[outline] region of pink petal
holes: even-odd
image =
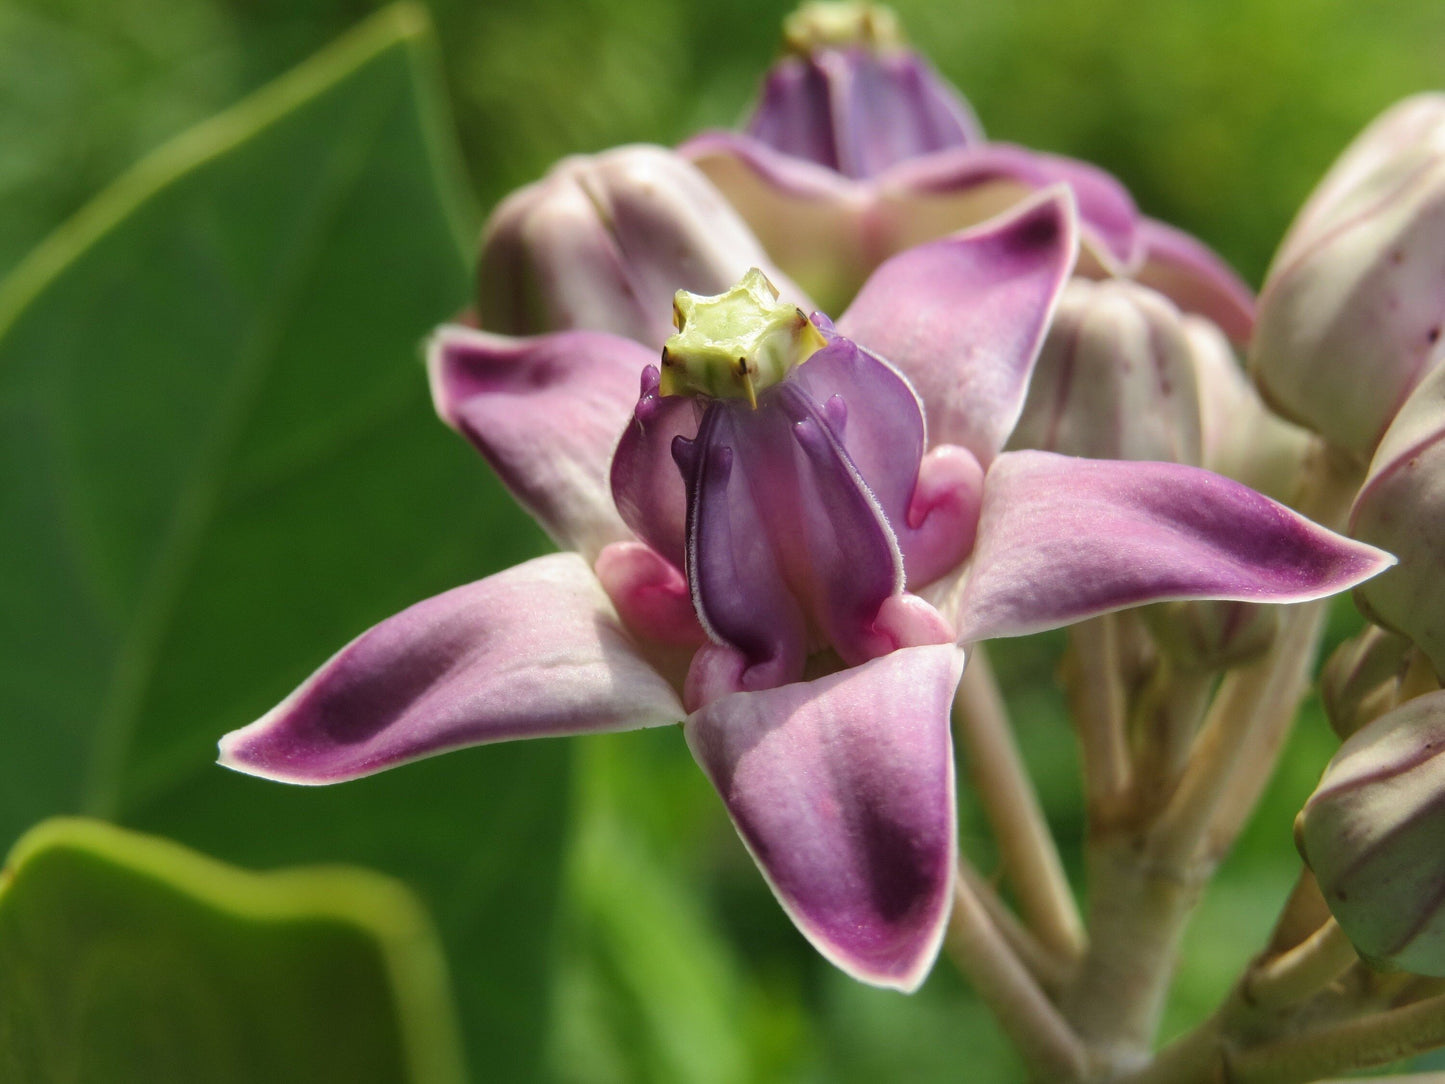
[[[642,728],[681,720],[683,712],[674,690],[638,655],[591,570],[575,553],[540,558],[417,604],[365,632],[337,653],[282,703],[253,724],[222,738],[220,763],[236,770],[286,782],[315,784],[345,781],[454,748],[511,739]]]
[[[689,747],[724,799],[738,831],[788,915],[824,956],[855,978],[909,992],[923,981],[939,949],[949,906],[956,850],[953,761],[948,723],[952,697],[962,671],[963,655],[950,645],[907,648],[814,681],[725,696],[692,715],[685,724]]]
[[[746,134],[709,130],[678,147],[679,154],[693,161],[741,214],[773,259],[819,302],[824,311],[837,312],[876,264],[896,250],[890,227],[879,219],[876,187],[870,182],[854,181],[825,166],[777,150]]]
[[[914,248],[889,260],[873,274],[838,324],[839,331],[894,363],[912,381],[924,401],[930,445],[957,444],[969,450],[986,467],[1006,441],[1022,409],[1032,369],[1060,293],[1074,265],[1078,246],[1071,195],[1060,187],[977,229]]]
[[[1042,452],[1024,451],[1001,454],[986,476],[978,539],[958,613],[960,642],[1040,631],[1117,609],[1166,600],[1204,598],[1267,602],[1297,602],[1338,593],[1382,571],[1394,560],[1377,549],[1343,538],[1240,484],[1201,469],[1177,464],[1076,459]]]
[[[1224,261],[1195,237],[1157,220],[1145,218],[1139,222],[1137,235],[1143,254],[1143,262],[1134,279],[1164,294],[1183,310],[1210,319],[1235,343],[1246,343],[1252,334],[1255,320],[1255,299],[1252,291]]]
[[[653,360],[653,352],[635,342],[605,333],[567,332],[517,339],[450,325],[437,331],[429,347],[428,365],[436,410],[445,422],[470,439],[516,497],[562,547],[577,549],[591,559],[608,543],[632,537],[613,505],[609,476],[611,456],[631,416],[642,369]]]
[[[1061,184],[1068,186],[1076,204],[1081,242],[1099,265],[1111,274],[1129,274],[1136,268],[1142,255],[1137,232],[1141,217],[1125,186],[1111,175],[1090,163],[1004,143],[988,143],[921,156],[900,164],[878,179],[883,198],[898,229],[895,251],[986,221],[1034,194]]]

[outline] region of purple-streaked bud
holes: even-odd
[[[478,313],[484,329],[515,336],[574,329],[609,331],[658,349],[672,331],[667,319],[675,291],[682,288],[709,295],[728,289],[749,267],[761,267],[788,300],[807,306],[807,298],[772,264],[742,219],[696,167],[666,148],[634,144],[591,156],[572,156],[557,163],[542,180],[516,191],[498,206],[484,230],[478,272]]]
[[[806,3],[784,21],[784,37],[789,53],[768,71],[757,108],[747,125],[747,133],[771,147],[859,180],[875,176],[894,164],[920,155],[977,142],[982,137],[977,121],[962,97],[920,56],[905,45],[898,20],[890,9],[869,3]]]
[[[1320,694],[1330,726],[1343,741],[1400,703],[1402,686],[1414,654],[1410,640],[1371,624],[1359,635],[1341,643],[1330,656],[1321,673]]]
[[[1359,590],[1356,597],[1369,616],[1379,624],[1409,637],[1427,655],[1437,674],[1445,675],[1445,529],[1445,381],[1445,367],[1436,367],[1409,396],[1380,443],[1351,513],[1351,534],[1396,554],[1399,564]]]
[[[1200,408],[1190,351],[1178,309],[1160,294],[1126,281],[1092,282],[1075,278],[1067,284],[1035,369],[1023,412],[1010,441],[1010,448],[1032,448],[1097,459],[1169,461],[1197,465],[1201,458]]]
[[[1341,746],[1295,823],[1296,841],[1334,916],[1361,955],[1376,965],[1445,977],[1445,832],[1445,756],[1445,692],[1434,692],[1403,704],[1358,731]]]
[[[1227,338],[1215,324],[1201,317],[1186,315],[1182,323],[1189,342],[1199,394],[1203,466],[1287,504],[1295,501],[1305,462],[1316,439],[1308,431],[1283,419],[1267,407],[1237,361]]]
[[[1445,94],[1424,94],[1402,101],[1373,122],[1339,158],[1302,209],[1278,251],[1261,294],[1250,368],[1265,397],[1283,414],[1311,428],[1366,462],[1406,396],[1438,359],[1445,309]]]

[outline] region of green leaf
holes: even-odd
[[[548,1003],[543,958],[552,938],[567,790],[567,743],[531,743],[458,753],[336,788],[291,788],[229,773],[214,765],[216,738],[262,714],[351,636],[404,605],[535,554],[543,540],[471,451],[432,416],[418,348],[430,328],[465,305],[473,218],[459,182],[423,15],[408,5],[387,10],[293,73],[153,154],[57,232],[0,285],[0,511],[6,550],[0,607],[0,840],[53,813],[83,812],[169,836],[244,866],[342,859],[391,871],[418,890],[437,918],[451,962],[467,1044],[502,1079],[533,1077]]]
[[[105,1082],[205,1081],[209,1084],[341,1080],[357,1084],[458,1084],[464,1078],[443,961],[431,923],[414,897],[393,879],[354,869],[300,869],[260,875],[240,871],[163,840],[87,820],[60,818],[35,827],[14,847],[0,883],[0,1078],[11,1081]]]

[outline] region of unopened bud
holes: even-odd
[[[1400,703],[1400,685],[1410,663],[1412,647],[1407,639],[1372,624],[1359,635],[1340,644],[1328,659],[1321,674],[1320,695],[1331,727],[1343,741],[1371,722]]]
[[[1375,964],[1426,975],[1445,976],[1445,821],[1445,702],[1445,692],[1434,692],[1403,704],[1359,730],[1342,745],[1297,819],[1295,829],[1297,843],[1339,925],[1363,957]]]
[[[696,167],[665,148],[637,145],[562,160],[541,180],[512,194],[495,210],[484,232],[479,265],[478,311],[483,328],[517,336],[572,329],[611,331],[659,349],[672,331],[667,319],[675,292],[680,288],[707,295],[725,291],[751,267],[761,267],[790,301],[807,306],[807,299],[770,261],[741,218]]]
[[[1201,457],[1200,405],[1188,340],[1177,307],[1156,292],[1123,280],[1095,282],[1075,278],[1067,284],[1036,366],[1023,412],[1009,445],[1014,448],[1031,448],[1090,458],[1165,461],[1199,465]]]
[[[1279,417],[1266,406],[1240,366],[1224,333],[1212,322],[1196,316],[1184,316],[1183,326],[1190,345],[1199,394],[1203,453],[1202,466],[1243,483],[1287,505],[1295,501],[1305,463],[1315,438],[1306,430]]]
[[[1445,368],[1437,368],[1410,394],[1379,446],[1351,512],[1351,534],[1395,554],[1399,564],[1358,589],[1356,597],[1367,614],[1379,624],[1409,637],[1428,657],[1438,675],[1445,675],[1445,537],[1441,528],[1445,521]]]
[[[1283,413],[1367,461],[1398,407],[1438,355],[1445,306],[1445,94],[1423,94],[1398,103],[1369,126],[1332,167],[1299,214],[1276,255],[1261,293],[1250,367],[1267,400]]]
[[[982,137],[975,116],[962,98],[920,55],[907,47],[897,17],[885,6],[863,3],[808,3],[784,21],[784,37],[788,52],[767,74],[758,107],[748,124],[747,133],[770,146],[857,179],[874,177],[892,165],[923,154],[976,142]]]

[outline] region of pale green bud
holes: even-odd
[[[1338,923],[1360,953],[1374,964],[1426,975],[1445,976],[1445,816],[1445,700],[1445,692],[1438,691],[1407,702],[1360,729],[1342,745],[1295,823],[1296,841]]]
[[[1010,448],[1032,448],[1091,458],[1167,461],[1198,465],[1201,457],[1200,406],[1189,341],[1178,309],[1160,294],[1128,281],[1073,279],[1066,285],[1036,366],[1023,411],[1010,442]]]
[[[1331,726],[1343,741],[1372,721],[1399,704],[1401,685],[1411,661],[1412,646],[1407,639],[1372,624],[1361,634],[1340,644],[1327,661],[1321,674],[1320,695]]]
[[[1409,637],[1428,656],[1437,674],[1445,675],[1445,496],[1445,368],[1436,368],[1408,397],[1379,446],[1351,512],[1351,535],[1395,554],[1399,564],[1356,589],[1356,599],[1375,622]]]
[[[1440,255],[1445,246],[1445,94],[1422,94],[1398,103],[1365,129],[1332,167],[1298,215],[1276,255],[1260,295],[1250,368],[1266,399],[1284,415],[1311,428],[1366,462],[1398,407],[1429,367],[1438,362],[1445,311]]]

